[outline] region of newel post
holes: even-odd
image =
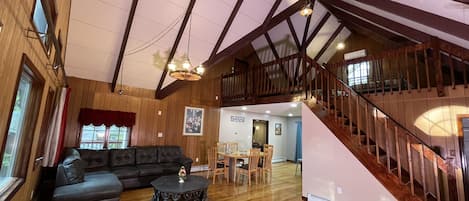
[[[444,92],[444,88],[443,77],[441,61],[440,46],[440,39],[436,37],[432,37],[431,41],[432,55],[432,61],[435,71],[435,76],[437,92],[438,96],[441,97],[445,95]]]

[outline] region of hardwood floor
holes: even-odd
[[[210,201],[232,201],[236,200],[251,201],[284,201],[301,200],[302,186],[302,181],[300,173],[295,177],[295,172],[296,164],[288,162],[278,163],[273,164],[273,169],[272,180],[266,183],[262,182],[255,184],[255,182],[249,187],[245,178],[240,180],[244,183],[237,183],[235,184],[231,183],[227,184],[225,180],[218,179],[215,184],[210,183],[208,191],[208,197]],[[144,189],[129,190],[122,193],[121,197],[121,201],[150,201],[153,194],[153,188],[142,188]],[[207,172],[198,172],[193,174],[205,176]]]

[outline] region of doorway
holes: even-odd
[[[461,159],[461,163],[463,175],[463,179],[465,196],[467,197],[469,194],[469,182],[469,116],[464,115],[464,117],[460,117],[459,120],[460,125],[459,134],[459,147]]]
[[[268,121],[254,119],[253,121],[253,125],[252,144],[252,148],[259,148],[263,151],[262,149],[264,144],[268,144]]]

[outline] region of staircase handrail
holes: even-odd
[[[419,143],[427,147],[437,156],[442,160],[446,160],[445,159],[440,153],[436,153],[431,147],[433,147],[426,143],[419,137],[401,124],[393,118],[388,114],[382,110],[375,104],[373,103],[367,98],[360,93],[355,90],[343,81],[341,80],[333,73],[325,67],[321,65],[318,65],[322,68],[317,70],[323,70],[325,71],[334,78],[341,83],[350,91],[354,93],[358,96],[360,97],[377,110],[378,110],[383,114],[390,120],[395,124],[405,131],[405,133],[409,134],[410,136],[419,141]],[[314,59],[313,59],[308,56],[307,57],[308,62],[314,62]]]

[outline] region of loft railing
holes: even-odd
[[[436,88],[439,96],[443,96],[443,86],[450,86],[454,89],[456,84],[463,84],[466,88],[468,84],[468,51],[465,49],[441,40],[435,38],[428,42],[386,51],[379,54],[374,54],[356,59],[328,64],[327,68],[332,72],[341,80],[358,92],[369,94],[401,92],[407,90],[415,89],[419,91],[423,89],[429,90]]]
[[[335,119],[339,123],[347,128],[352,136],[356,138],[356,144],[364,149],[375,157],[377,162],[384,165],[388,173],[396,175],[401,183],[408,186],[413,195],[419,196],[425,200],[432,197],[437,200],[453,201],[458,199],[456,189],[455,170],[452,164],[452,159],[447,160],[436,152],[431,146],[400,124],[390,116],[381,110],[364,96],[339,78],[334,73],[323,67],[321,67],[307,73],[306,77],[314,79],[308,79],[308,99],[314,98],[318,104],[322,105]],[[312,63],[312,59],[308,58]]]
[[[304,92],[306,81],[304,78],[304,72],[310,71],[315,66],[319,66],[314,62],[305,62],[305,55],[299,54],[294,54],[271,62],[251,67],[247,71],[233,72],[228,74],[222,75],[221,86],[222,102],[224,103],[238,101],[248,101],[263,97],[282,96],[289,96]]]

